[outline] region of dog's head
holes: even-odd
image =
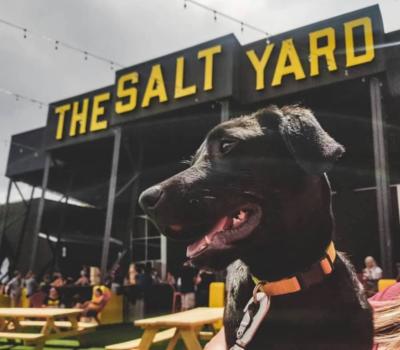
[[[308,223],[311,213],[318,214],[318,208],[322,206],[329,211],[330,200],[324,198],[321,182],[325,173],[342,154],[344,149],[323,130],[310,110],[296,106],[288,106],[281,109],[273,106],[253,114],[226,121],[211,130],[192,159],[188,169],[148,189],[142,193],[139,200],[143,209],[167,237],[188,241],[187,256],[195,265],[215,269],[223,268],[237,258],[250,257],[254,249],[273,250],[283,239],[290,240],[290,236],[300,232]]]

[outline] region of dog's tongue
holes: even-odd
[[[199,252],[206,248],[211,242],[213,238],[218,232],[222,231],[228,227],[232,226],[233,219],[227,216],[219,220],[213,228],[201,239],[192,244],[187,247],[187,254],[186,252],[187,257],[190,257],[195,255]]]

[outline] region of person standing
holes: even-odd
[[[24,284],[26,291],[27,297],[29,298],[35,293],[38,291],[38,283],[37,283],[35,274],[31,271],[30,271],[25,275]]]
[[[176,280],[173,274],[169,271],[167,272],[166,283],[169,284],[175,291],[176,287]]]
[[[55,272],[53,275],[53,280],[50,285],[51,285],[51,287],[59,288],[64,286],[65,284],[65,280],[60,272]]]
[[[19,307],[21,302],[22,288],[22,277],[19,271],[15,271],[14,273],[14,277],[7,283],[6,287],[6,291],[9,296],[10,296],[11,300],[11,307]]]
[[[216,280],[215,275],[215,274],[205,270],[200,270],[196,278],[196,306],[199,307],[207,307],[209,304],[209,290],[210,284]]]
[[[77,286],[88,286],[90,285],[90,281],[85,270],[83,268],[80,273],[80,277],[76,280],[74,284]]]
[[[195,280],[197,275],[197,271],[191,266],[185,264],[182,269],[181,276],[181,283],[180,290],[182,294],[182,311],[187,310],[193,308],[195,305]]]

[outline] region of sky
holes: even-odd
[[[216,22],[212,13],[188,3],[185,10],[183,0],[0,0],[0,19],[27,28],[26,39],[23,32],[0,23],[0,90],[7,90],[45,102],[52,102],[114,83],[115,73],[109,64],[90,58],[84,60],[84,55],[60,47],[57,51],[53,42],[38,38],[37,34],[56,39],[128,66],[145,61],[231,33],[235,35],[243,45],[262,38],[261,34],[245,28],[243,33],[239,25],[217,16]],[[383,0],[379,1],[357,0],[197,0],[205,5],[262,29],[271,34],[276,34],[361,8],[379,3],[386,33],[399,29],[400,0]],[[0,92],[0,204],[5,202],[8,179],[4,176],[5,172],[11,135],[44,126],[48,109]],[[11,200],[18,200],[18,194],[14,189]],[[23,191],[28,194],[29,186],[23,186]]]

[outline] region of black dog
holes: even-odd
[[[235,344],[237,330],[243,315],[243,309],[252,294],[255,284],[253,276],[260,280],[281,282],[296,275],[299,290],[272,294],[270,310],[247,349],[335,349],[368,350],[372,348],[373,334],[372,313],[357,280],[351,264],[339,252],[335,258],[326,256],[326,249],[330,244],[334,227],[331,205],[330,185],[325,174],[345,150],[324,131],[309,110],[296,106],[288,106],[281,109],[272,107],[220,124],[211,131],[193,158],[188,169],[143,192],[139,203],[164,234],[175,239],[188,241],[187,256],[196,266],[214,269],[222,269],[228,266],[228,297],[224,318],[226,340],[229,348]]]

